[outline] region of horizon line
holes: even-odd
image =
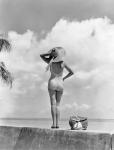
[[[31,118],[30,116],[30,118],[28,117],[24,118],[26,117],[0,117],[1,121],[3,118],[3,120],[7,119],[8,120],[14,119],[15,120],[33,120],[44,119],[51,120],[51,118],[42,117],[40,118],[41,117],[36,118],[35,116],[35,118]],[[87,117],[89,121],[90,120],[114,120],[114,118],[91,118]],[[68,120],[70,118],[61,118],[61,120]]]

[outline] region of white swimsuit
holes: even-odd
[[[53,62],[52,64],[51,62],[50,68],[51,76],[48,83],[48,89],[58,91],[63,91],[63,77],[62,79],[64,66],[65,65],[61,65],[65,63],[61,62]],[[57,64],[56,64],[56,69],[55,69],[53,65],[55,65],[54,63],[59,63]],[[58,68],[57,66],[58,64]],[[56,72],[54,71],[56,70]],[[59,69],[59,73],[58,71]]]

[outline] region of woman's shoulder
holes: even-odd
[[[57,62],[52,62],[51,66],[53,64],[54,64],[58,65],[56,66],[61,65],[62,68],[64,68],[66,63],[64,61],[61,61]]]
[[[64,69],[66,63],[64,62],[66,61],[61,61],[61,65]]]

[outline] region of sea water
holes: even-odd
[[[9,126],[24,127],[28,127],[43,128],[50,128],[52,124],[52,120],[50,119],[44,118],[32,119],[28,118],[30,119],[20,118],[22,119],[16,118],[5,118],[0,120],[0,125],[3,126]],[[88,126],[87,130],[89,131],[93,130],[91,131],[107,132],[114,133],[114,120],[112,119],[88,119]],[[61,119],[60,122],[60,129],[64,129],[66,130],[68,129],[69,131],[70,127],[69,124],[69,120],[67,119]]]

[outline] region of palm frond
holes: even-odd
[[[3,50],[10,51],[11,49],[11,45],[9,41],[5,39],[1,38],[0,39],[0,52]]]
[[[13,78],[11,74],[6,68],[5,64],[2,62],[0,62],[0,76],[3,81],[4,82],[9,85],[10,85],[11,89],[12,88]]]

